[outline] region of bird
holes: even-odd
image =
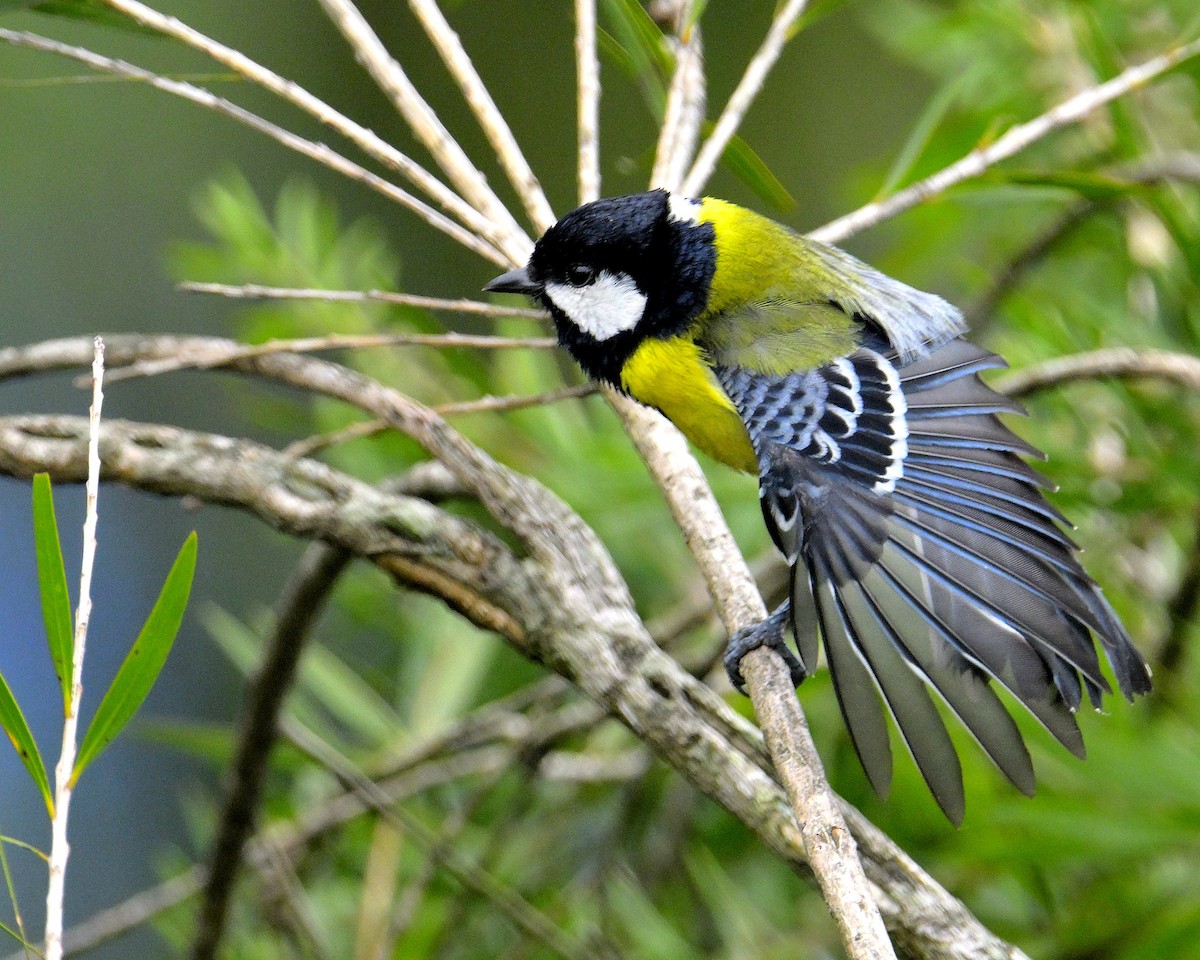
[[[822,646],[840,710],[867,779],[880,797],[888,794],[893,771],[888,714],[942,812],[959,826],[965,810],[961,763],[934,698],[944,701],[1008,780],[1026,796],[1034,793],[1035,776],[1027,746],[996,688],[1005,688],[1069,751],[1082,759],[1086,750],[1075,716],[1085,697],[1097,708],[1112,689],[1099,660],[1101,651],[1121,693],[1130,700],[1151,690],[1151,671],[1103,594],[1081,565],[1065,519],[1045,498],[1052,485],[1026,461],[1045,457],[999,419],[1024,409],[985,384],[979,374],[1006,363],[968,340],[962,313],[944,299],[901,283],[836,247],[815,241],[746,208],[718,199],[656,190],[589,202],[565,215],[539,238],[526,265],[494,278],[485,291],[526,295],[549,311],[560,343],[588,376],[662,412],[701,451],[736,470],[757,475],[765,527],[790,568],[788,598],[766,619],[731,636],[724,660],[731,682],[745,693],[740,658],[761,645],[782,655],[797,686],[815,671]]]

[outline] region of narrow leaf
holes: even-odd
[[[71,780],[73,785],[84,770],[114,739],[134,715],[146,698],[158,677],[176,638],[189,597],[195,570],[197,550],[197,535],[193,532],[185,541],[168,575],[152,610],[138,637],[101,702],[81,744]]]
[[[906,180],[924,152],[936,130],[957,98],[964,85],[963,79],[967,74],[962,74],[941,87],[927,103],[911,129],[905,142],[890,168],[878,193],[876,199],[889,195]]]
[[[49,476],[43,473],[35,476],[33,483],[33,518],[40,597],[47,640],[53,665],[61,686],[65,714],[69,709],[72,693],[73,651],[73,628],[71,607]]]
[[[26,938],[14,883],[10,866],[5,848],[8,839],[0,834],[0,862],[5,882],[5,886],[9,899],[17,929],[15,931],[7,925],[0,923],[0,928],[19,942],[24,950],[26,957],[30,956],[31,945]]]
[[[1113,176],[1082,171],[1042,171],[993,169],[979,178],[981,186],[1004,184],[1067,190],[1094,202],[1103,202],[1145,192],[1145,186]]]
[[[30,729],[7,682],[0,674],[0,725],[5,731],[33,780],[41,792],[49,813],[53,818],[54,810],[54,801],[45,766]]]
[[[25,9],[51,16],[91,22],[139,33],[150,33],[149,29],[140,25],[126,15],[109,8],[99,0],[0,0],[0,13],[10,10]]]
[[[27,940],[19,933],[4,923],[0,922],[0,932],[7,934],[14,939],[27,950],[31,946]]]
[[[776,210],[787,211],[795,206],[795,200],[787,189],[746,141],[735,134],[730,140],[721,158],[721,163],[732,172],[762,200]],[[711,128],[712,124],[706,124],[706,128]]]

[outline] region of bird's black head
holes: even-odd
[[[667,338],[682,332],[705,307],[716,261],[713,227],[698,220],[699,204],[659,189],[648,193],[606,199],[587,204],[564,216],[539,239],[528,265],[494,280],[486,290],[524,293],[541,301],[553,315],[559,340],[590,376],[620,386],[620,369],[645,337]]]

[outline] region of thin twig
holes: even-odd
[[[542,188],[511,131],[461,43],[434,0],[409,0],[409,5],[426,31],[431,42],[458,85],[468,105],[474,114],[532,223],[540,234],[556,220]]]
[[[1141,64],[1129,67],[1108,81],[1085,89],[1030,121],[1013,127],[989,145],[978,147],[954,163],[883,200],[870,203],[813,231],[809,237],[827,243],[835,243],[907,210],[943,192],[950,187],[981,174],[994,165],[1012,156],[1056,130],[1080,120],[1099,107],[1144,85],[1178,65],[1200,53],[1200,37],[1163,53]]]
[[[663,122],[655,154],[655,162],[650,184],[673,191],[680,190],[688,166],[693,161],[705,110],[706,85],[703,66],[702,38],[699,24],[686,28],[691,21],[694,0],[683,0],[676,15],[678,19],[675,68],[668,93]]]
[[[567,400],[584,398],[595,394],[599,391],[595,383],[590,382],[530,395],[487,396],[474,400],[449,403],[438,405],[431,408],[437,413],[443,416],[451,416],[487,412],[502,412],[552,404]]]
[[[1103,200],[1084,200],[1076,202],[1011,258],[989,287],[964,313],[968,327],[976,330],[989,319],[1002,301],[1026,274],[1044,260],[1053,249],[1091,216],[1108,207],[1116,200],[1116,196]],[[1186,151],[1149,157],[1117,167],[1110,172],[1117,182],[1127,182],[1131,187],[1165,182],[1200,183],[1200,155]]]
[[[135,0],[101,0],[108,6],[128,16],[142,26],[180,41],[235,71],[239,75],[297,107],[349,139],[369,156],[402,175],[470,229],[491,242],[495,229],[492,223],[436,178],[397,149],[295,83],[276,74],[239,51],[220,43],[171,16],[165,15]]]
[[[89,419],[88,468],[86,487],[86,513],[84,525],[79,600],[76,612],[71,668],[72,672],[71,695],[65,707],[61,752],[55,773],[56,781],[55,801],[52,816],[52,842],[49,860],[49,877],[45,931],[45,960],[61,960],[63,951],[63,913],[65,894],[65,875],[70,849],[67,837],[67,830],[77,747],[77,733],[82,691],[82,675],[88,628],[92,609],[91,586],[97,544],[98,498],[101,465],[100,456],[100,429],[103,395],[105,343],[97,336],[93,343],[92,381],[93,391]]]
[[[599,955],[576,937],[560,927],[512,888],[507,886],[479,867],[463,860],[450,848],[444,846],[438,834],[402,807],[392,804],[377,784],[331,746],[296,724],[284,724],[290,742],[335,776],[339,781],[383,817],[397,824],[428,856],[438,859],[444,869],[472,893],[489,901],[527,936],[566,960],[597,960]]]
[[[469,299],[450,299],[380,290],[333,290],[306,288],[288,288],[251,284],[232,285],[228,284],[191,281],[185,281],[176,285],[180,291],[219,295],[233,299],[296,300],[310,300],[324,302],[379,302],[438,311],[499,317],[513,317],[546,320],[546,310],[505,306]]]
[[[785,665],[777,653],[761,647],[743,658],[741,668],[774,766],[785,789],[804,843],[805,853],[851,960],[889,960],[895,955],[850,833],[825,775]],[[664,494],[673,515],[704,575],[728,635],[760,622],[768,615],[756,584],[700,468],[688,450],[681,434],[660,417],[611,392],[607,393]]]
[[[487,183],[485,178],[417,90],[398,62],[392,57],[352,0],[319,0],[326,13],[354,50],[356,56],[451,180],[454,185],[471,204],[491,222],[488,235],[513,263],[524,262],[533,246],[531,241]]]
[[[999,305],[1023,276],[1044,260],[1051,250],[1061,242],[1098,209],[1096,202],[1084,200],[1073,205],[1013,256],[987,289],[963,314],[969,328],[977,331],[988,322]]]
[[[600,92],[599,65],[596,46],[596,0],[575,0],[575,15],[576,29],[575,38],[578,162],[578,196],[580,204],[591,202],[601,197],[601,178],[599,152],[599,116]]]
[[[549,338],[511,338],[482,335],[448,333],[444,334],[408,334],[330,335],[322,337],[272,341],[254,345],[239,345],[233,348],[186,356],[179,356],[138,363],[110,372],[108,379],[110,383],[189,369],[208,369],[227,365],[238,360],[284,353],[306,353],[348,349],[369,349],[391,346],[417,346],[443,348],[498,349],[557,349],[557,341]]]
[[[761,89],[767,75],[778,59],[793,27],[807,5],[807,0],[790,0],[776,13],[761,46],[750,62],[710,135],[701,148],[699,155],[683,182],[682,191],[686,196],[696,196],[701,192],[715,169],[717,163],[753,101]]]
[[[1022,397],[1041,390],[1062,385],[1069,382],[1105,377],[1134,378],[1154,377],[1171,380],[1189,389],[1200,391],[1200,358],[1189,354],[1154,349],[1109,348],[1055,358],[1013,372],[995,382],[996,389],[1013,397]]]
[[[280,615],[263,656],[261,668],[249,691],[246,720],[241,729],[229,786],[218,821],[218,829],[212,847],[192,951],[192,960],[210,960],[215,956],[224,933],[227,909],[246,843],[253,830],[285,700],[290,691],[306,643],[332,589],[352,558],[348,551],[318,543],[309,546],[285,588],[280,605]]]
[[[484,412],[503,412],[550,404],[570,399],[581,398],[595,394],[598,390],[592,382],[533,395],[489,396],[470,401],[463,401],[445,404],[432,408],[444,417]],[[284,450],[285,455],[298,458],[309,457],[318,452],[339,445],[377,435],[391,429],[388,421],[376,418],[351,424],[339,430],[302,439],[289,444]]]
[[[428,223],[465,247],[498,264],[508,265],[506,256],[479,236],[469,231],[403,189],[374,174],[323,144],[302,137],[202,88],[159,75],[123,61],[102,56],[82,47],[66,44],[35,34],[0,28],[0,41],[40,50],[73,59],[97,70],[140,81],[160,90],[225,115],[267,136],[288,148],[312,159],[354,181],[360,182],[414,212]]]

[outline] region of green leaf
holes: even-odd
[[[9,844],[29,850],[48,862],[45,854],[28,844],[0,834],[0,868],[3,872],[5,887],[16,923],[16,930],[5,924],[0,924],[0,929],[18,941],[21,945],[27,958],[31,956],[31,950],[36,952],[37,948],[26,939],[17,896],[5,845]]]
[[[62,690],[64,714],[69,710],[72,694],[73,652],[73,628],[71,607],[49,476],[43,473],[35,476],[33,482],[33,517],[36,555],[42,611],[50,654]]]
[[[980,186],[990,186],[998,184],[1007,184],[1068,190],[1094,202],[1103,202],[1145,192],[1146,188],[1140,184],[1113,176],[1077,171],[992,170],[977,179]]]
[[[342,729],[351,731],[371,747],[386,742],[405,726],[404,720],[371,686],[348,665],[325,647],[312,642],[300,664],[296,686],[288,704],[289,714],[300,724],[328,738],[336,736],[323,721],[325,717],[334,717]],[[215,608],[205,612],[206,626],[210,634],[235,665],[248,675],[257,670],[262,654],[262,640],[258,633],[221,609]]]
[[[0,0],[0,14],[11,10],[24,9],[47,15],[92,22],[142,33],[152,32],[127,16],[108,7],[99,0]]]
[[[0,723],[42,794],[48,810],[52,818],[54,811],[54,801],[46,770],[33,736],[12,692],[4,678],[0,674]]]
[[[795,199],[746,141],[734,134],[722,155],[721,162],[754,192],[762,200],[776,210],[787,211],[795,206]],[[711,130],[711,124],[704,125]]]
[[[613,59],[638,85],[655,121],[661,119],[665,110],[666,92],[664,78],[671,74],[674,64],[674,57],[667,45],[660,29],[637,0],[605,0],[603,6],[611,31],[598,30],[598,49]]]
[[[638,0],[606,0],[604,7],[612,24],[614,34],[628,51],[635,56],[644,70],[652,65],[664,75],[669,74],[674,65],[674,59],[666,44],[661,30]]]
[[[197,535],[193,532],[184,542],[145,624],[100,704],[81,744],[71,779],[72,786],[87,766],[107,747],[134,715],[146,698],[158,677],[176,638],[189,597],[195,571],[197,551]]]
[[[903,182],[907,180],[951,106],[955,102],[965,85],[963,73],[942,86],[927,103],[911,129],[909,135],[890,168],[875,199],[889,195]]]

